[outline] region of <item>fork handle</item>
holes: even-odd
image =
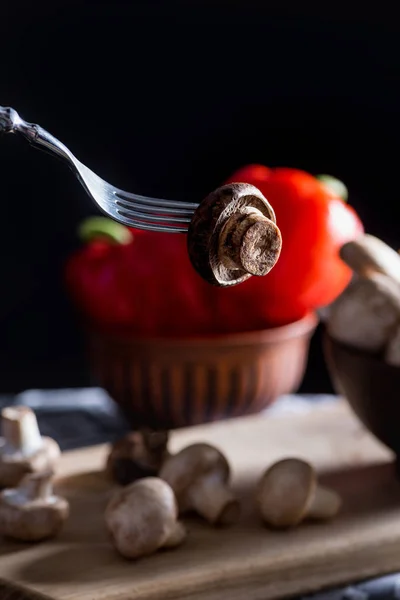
[[[67,160],[71,160],[72,155],[68,148],[60,141],[38,125],[24,121],[13,108],[0,106],[0,133],[19,133],[31,144],[46,150],[59,156]]]

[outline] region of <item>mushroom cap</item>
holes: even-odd
[[[11,453],[2,451],[4,447],[0,438],[0,487],[16,487],[25,475],[31,473],[45,471],[54,467],[58,460],[60,455],[60,448],[57,442],[51,438],[47,437],[42,437],[42,446],[32,454],[28,455],[24,455],[19,452]]]
[[[55,536],[61,529],[69,514],[69,504],[67,500],[59,496],[52,495],[45,499],[39,498],[28,502],[19,489],[7,489],[0,493],[0,534],[17,540],[29,542],[38,541]]]
[[[230,475],[230,469],[228,461],[220,451],[214,446],[204,443],[195,443],[184,448],[179,452],[167,458],[159,473],[160,478],[168,482],[177,496],[179,503],[179,498],[197,480],[212,473],[219,473],[222,482],[227,482]]]
[[[118,441],[114,443],[107,458],[106,466],[106,470],[110,477],[118,483],[122,485],[126,485],[140,478],[150,476],[156,476],[167,453],[168,432],[157,432],[135,431],[129,433]]]
[[[136,481],[129,485],[117,491],[107,506],[105,513],[105,520],[107,528],[117,549],[124,557],[133,559],[153,553],[166,544],[177,522],[178,510],[174,492],[166,482],[158,478],[148,477]]]
[[[264,521],[274,527],[289,527],[297,525],[303,518],[316,488],[317,482],[315,471],[311,465],[305,461],[294,458],[288,458],[280,461],[271,466],[264,474],[259,483],[257,497],[261,515]]]

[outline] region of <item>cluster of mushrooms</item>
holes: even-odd
[[[38,542],[58,534],[69,515],[69,505],[67,500],[54,494],[52,484],[56,465],[60,455],[60,448],[53,439],[41,436],[35,414],[30,408],[22,406],[12,406],[3,409],[1,413],[0,464],[0,535],[16,540],[27,542]]]
[[[168,434],[145,431],[129,434],[113,446],[107,460],[106,471],[121,486],[114,494],[106,508],[105,517],[106,525],[114,545],[118,552],[126,558],[133,559],[153,553],[160,549],[177,547],[186,539],[186,530],[178,517],[189,512],[194,512],[213,526],[230,526],[240,519],[240,504],[230,485],[230,466],[225,456],[215,447],[206,443],[193,444],[172,455],[167,451]],[[319,485],[315,471],[309,463],[297,458],[286,458],[270,466],[259,480],[255,494],[258,513],[265,524],[271,528],[284,529],[296,526],[306,519],[325,520],[333,518],[340,510],[341,502],[338,493]]]
[[[400,255],[378,238],[365,234],[353,241],[345,244],[340,251],[341,258],[354,272],[354,278],[348,287],[329,308],[327,314],[327,329],[332,338],[349,346],[381,356],[386,363],[397,367],[400,366]]]
[[[119,486],[113,492],[104,512],[105,524],[116,550],[125,558],[132,559],[151,554],[160,549],[177,547],[186,539],[187,532],[179,517],[188,512],[194,512],[213,526],[229,526],[240,519],[240,504],[230,485],[230,466],[224,455],[215,447],[206,443],[191,444],[175,454],[168,453],[168,433],[143,430],[130,433],[112,446],[105,468],[109,479]],[[0,535],[24,542],[38,542],[58,535],[69,515],[69,505],[66,499],[55,494],[52,486],[60,449],[53,439],[41,436],[35,414],[29,407],[11,406],[1,411],[0,466]],[[255,495],[259,514],[264,523],[273,528],[289,528],[297,525],[306,519],[323,520],[333,518],[339,510],[341,502],[336,492],[319,486],[314,468],[305,461],[295,458],[287,458],[272,465],[261,477]]]

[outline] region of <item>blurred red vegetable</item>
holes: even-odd
[[[186,249],[186,235],[133,231],[102,217],[92,217],[83,224],[80,231],[84,244],[68,261],[66,267],[66,280],[69,293],[85,319],[100,327],[140,336],[192,336],[256,330],[292,322],[321,306],[328,304],[341,292],[350,280],[351,272],[338,258],[338,249],[344,243],[362,232],[362,224],[354,211],[323,183],[307,173],[292,169],[271,169],[258,165],[251,165],[236,172],[229,180],[252,183],[262,191],[274,208],[283,240],[282,252],[278,263],[266,277],[253,277],[244,283],[231,288],[216,288],[203,281],[192,268]]]

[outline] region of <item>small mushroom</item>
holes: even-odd
[[[270,271],[279,259],[282,244],[281,233],[276,224],[276,218],[272,207],[260,191],[254,186],[244,183],[232,183],[219,188],[207,196],[196,209],[188,230],[187,243],[189,256],[194,268],[202,278],[216,286],[231,286],[241,283],[253,275],[264,276]]]
[[[0,494],[0,534],[6,537],[25,542],[37,542],[47,538],[53,537],[58,534],[69,515],[69,505],[67,500],[54,494],[52,488],[52,478],[54,474],[50,471],[25,475],[17,488],[3,490]]]
[[[148,477],[139,480],[115,492],[106,509],[105,516],[106,525],[114,545],[119,553],[126,558],[134,559],[151,554],[162,548],[172,548],[181,544],[186,537],[186,530],[178,520],[178,509],[173,490],[165,481],[154,477]]]
[[[266,524],[274,528],[287,528],[296,526],[305,519],[320,520],[327,520],[333,518],[339,511],[341,504],[340,497],[336,492],[318,485],[316,473],[311,465],[301,459],[289,458],[277,462],[265,472],[259,483],[257,495],[257,500],[260,513],[263,520]]]
[[[399,254],[381,240],[369,234],[364,234],[349,242],[343,245],[340,251],[340,255],[343,261],[360,276],[367,277],[372,273],[380,273],[389,277],[400,284],[400,258]]]
[[[230,467],[227,460],[217,448],[204,443],[198,443],[186,447],[176,454],[169,457],[161,468],[159,476],[170,484],[176,495],[180,513],[193,511],[200,515],[213,525],[230,525],[239,518],[240,508],[239,503],[229,488]]]
[[[367,279],[359,278],[354,280],[330,307],[326,326],[329,334],[338,341],[358,349],[377,353],[383,351],[397,325],[400,321],[400,285],[386,275],[376,272],[370,272]]]
[[[107,459],[106,470],[114,481],[121,485],[127,485],[140,478],[150,476],[156,476],[163,462],[168,454],[167,448],[168,438],[168,432],[164,431],[160,431],[142,430],[129,433],[114,444]]]
[[[53,469],[60,455],[60,448],[54,440],[48,437],[41,437],[36,417],[34,413],[30,408],[22,406],[11,406],[3,409],[1,413],[1,426],[2,438],[0,438],[0,487],[13,487],[17,486],[25,474]]]

